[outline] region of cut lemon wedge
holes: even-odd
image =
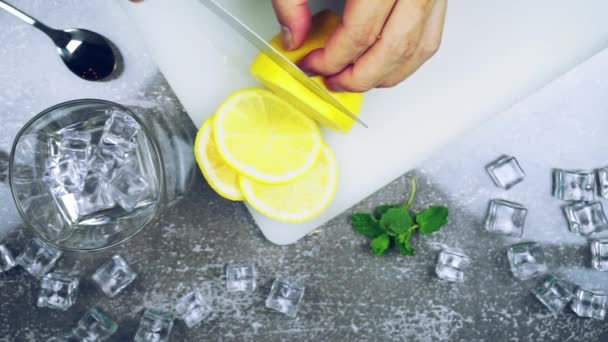
[[[319,153],[321,145],[321,135],[317,124],[288,103],[266,89],[245,89],[237,92],[230,96],[220,107],[215,116],[213,130],[217,149],[223,160],[238,172],[246,177],[256,181],[271,184],[277,184],[290,182],[302,175],[312,167]]]
[[[213,135],[213,117],[210,117],[204,124],[198,132],[195,143],[195,154],[196,160],[204,176],[208,183],[218,194],[227,199],[235,201],[240,201],[244,199],[238,184],[238,173],[224,161],[218,152]]]
[[[313,167],[302,176],[292,183],[277,185],[270,185],[256,182],[244,177],[239,177],[241,190],[244,196],[250,205],[265,215],[276,220],[294,223],[304,222],[318,216],[329,206],[335,195],[337,186],[338,172],[337,162],[333,153],[328,146],[322,145],[320,153]]]

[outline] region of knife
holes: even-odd
[[[355,121],[367,128],[368,126],[341,103],[329,92],[320,85],[311,79],[298,67],[251,29],[214,0],[198,0],[254,46],[262,53],[268,57],[280,67],[291,75],[292,77],[309,90],[348,116]]]

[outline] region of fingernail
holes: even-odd
[[[289,50],[292,50],[294,45],[292,32],[291,31],[287,26],[281,26],[281,31],[285,48]]]

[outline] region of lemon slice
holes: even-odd
[[[208,183],[218,194],[227,199],[235,201],[242,201],[243,197],[238,184],[238,173],[225,162],[219,154],[213,136],[213,117],[210,117],[204,124],[198,132],[195,143],[195,154],[196,160],[204,176]]]
[[[351,130],[354,122],[351,118],[310,91],[265,55],[259,53],[249,71],[263,84],[278,95],[292,104],[304,113],[322,125],[345,133]],[[311,32],[302,47],[294,51],[288,51],[283,48],[280,35],[273,38],[269,43],[286,56],[289,60],[296,63],[311,51],[324,47],[331,34],[337,29],[340,23],[340,18],[331,11],[325,11],[316,15],[313,21]],[[327,90],[350,111],[357,115],[361,110],[364,95],[360,93],[338,92],[332,92],[325,85],[323,77],[316,77],[312,79]]]
[[[263,214],[276,220],[287,222],[296,223],[307,221],[319,215],[328,207],[335,195],[337,186],[338,172],[337,164],[334,154],[328,146],[323,145],[314,166],[309,171],[292,183],[277,185],[270,185],[256,182],[244,177],[239,177],[241,190],[248,203]]]
[[[237,92],[230,96],[219,108],[214,121],[214,135],[218,151],[222,158],[239,173],[259,182],[274,184],[290,182],[303,174],[311,168],[319,154],[321,143],[321,135],[317,124],[288,103],[266,89],[245,89]]]

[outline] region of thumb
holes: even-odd
[[[291,50],[297,49],[305,40],[311,25],[311,13],[306,0],[273,0],[272,2],[279,22],[281,25],[281,33],[282,31],[284,45],[286,49]]]

